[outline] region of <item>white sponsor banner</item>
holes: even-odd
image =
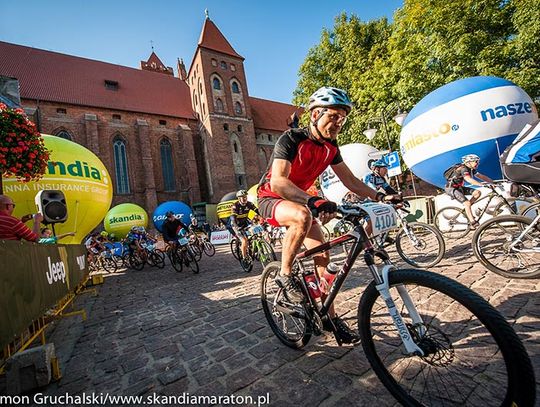
[[[227,244],[230,243],[231,237],[231,233],[227,230],[223,230],[225,231],[215,231],[211,233],[210,242],[215,245]]]

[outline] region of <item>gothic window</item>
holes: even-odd
[[[224,106],[222,100],[218,98],[216,101],[216,111],[222,112],[224,110]]]
[[[221,84],[219,79],[218,78],[214,78],[213,81],[213,89],[217,90],[221,90]]]
[[[225,61],[221,61],[220,65],[223,70],[226,70],[227,68],[227,63]]]
[[[238,153],[238,145],[235,140],[233,143],[233,148],[235,153]]]
[[[113,142],[114,158],[116,181],[116,189],[118,194],[129,194],[130,192],[128,170],[127,160],[126,147],[124,140],[120,137],[116,137]]]
[[[242,105],[238,102],[236,102],[235,105],[235,112],[237,115],[241,115],[243,111],[242,109]]]
[[[68,131],[64,130],[61,130],[57,132],[56,135],[58,137],[69,140],[72,140],[72,136],[71,135]]]
[[[162,167],[162,172],[164,184],[164,191],[175,191],[175,183],[174,170],[172,158],[172,147],[168,139],[163,139],[160,143],[160,148]]]
[[[237,128],[238,132],[242,132],[243,130],[243,129],[242,125],[238,125]]]
[[[224,123],[223,127],[225,131],[228,131],[229,130],[229,126],[228,123]]]
[[[211,61],[212,66],[216,67],[217,65],[217,60],[212,58]]]
[[[237,82],[233,81],[231,86],[232,88],[232,92],[237,94],[240,93],[239,86]]]

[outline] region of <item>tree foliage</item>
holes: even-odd
[[[300,69],[298,85],[294,93],[294,103],[306,105],[310,94],[322,86],[334,86],[347,90],[356,106],[340,137],[340,143],[368,142],[362,131],[371,126],[370,119],[379,120],[384,109],[391,105],[385,112],[388,125],[388,133],[393,149],[398,147],[399,127],[390,119],[397,111],[397,101],[403,109],[409,110],[422,98],[435,89],[454,80],[479,75],[492,75],[511,80],[521,87],[534,99],[540,96],[540,0],[405,0],[402,8],[396,11],[392,24],[383,18],[363,23],[355,14],[349,16],[344,13],[336,17],[333,30],[322,30],[319,44],[310,49]],[[381,149],[387,148],[387,139],[381,134],[369,143]]]

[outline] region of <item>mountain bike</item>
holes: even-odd
[[[200,270],[199,271],[199,266],[197,261],[189,249],[189,241],[187,237],[183,236],[178,236],[177,243],[169,244],[166,249],[166,253],[173,267],[177,272],[181,272],[184,266],[188,267],[194,274],[198,274]]]
[[[276,255],[272,247],[264,237],[264,228],[260,225],[253,225],[247,230],[248,238],[247,256],[244,258],[241,252],[240,244],[237,245],[237,253],[239,257],[239,261],[241,266],[245,272],[249,272],[252,270],[254,260],[259,261],[264,268],[269,262],[277,260]]]
[[[361,253],[373,280],[366,288],[360,300],[357,316],[363,350],[372,368],[382,383],[399,402],[406,405],[534,406],[536,392],[536,384],[530,359],[519,337],[500,313],[479,295],[461,284],[442,275],[428,271],[411,269],[396,269],[385,250],[373,246],[362,225],[362,220],[368,215],[372,224],[372,235],[377,236],[397,227],[397,214],[392,206],[375,203],[339,206],[339,212],[355,225],[347,234],[297,255],[293,267],[293,279],[303,294],[301,302],[291,302],[286,293],[274,280],[280,269],[280,262],[272,262],[264,270],[261,282],[262,308],[272,331],[282,343],[292,348],[303,348],[313,335],[321,335],[324,323],[332,325],[328,312],[356,260]],[[353,243],[344,264],[338,272],[322,304],[310,296],[306,279],[313,256],[349,241]],[[333,330],[339,345],[340,340]],[[377,265],[376,258],[383,264]]]
[[[103,270],[108,273],[112,273],[116,272],[118,267],[116,263],[113,258],[113,251],[107,248],[99,253],[98,254],[94,254],[92,262],[89,262],[89,268],[90,272]]]
[[[411,212],[405,208],[411,206],[407,201],[394,206],[398,217],[398,222],[401,226],[397,229],[391,231],[387,231],[372,239],[372,244],[377,248],[381,249],[395,244],[398,255],[407,263],[415,267],[432,267],[438,264],[444,256],[445,252],[445,243],[444,238],[440,231],[435,227],[422,222],[408,222],[407,215]],[[334,228],[336,236],[342,235],[353,229],[355,225],[345,217],[338,221]],[[350,249],[351,243],[343,246],[346,253]]]
[[[540,213],[537,213],[534,219],[525,216],[509,215],[496,217],[482,224],[475,232],[472,240],[473,252],[480,262],[488,269],[506,278],[536,278],[540,276]]]
[[[434,217],[434,221],[435,225],[444,236],[450,239],[455,239],[463,237],[472,229],[463,207],[448,206],[437,211]],[[491,191],[473,204],[472,210],[476,218],[479,222],[486,215],[497,216],[503,214],[517,214],[516,199],[512,198],[507,199],[502,194],[497,191],[497,188],[503,188],[499,185],[486,184]]]

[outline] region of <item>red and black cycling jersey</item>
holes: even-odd
[[[301,129],[290,129],[283,133],[278,140],[276,144],[266,172],[261,179],[258,190],[258,197],[265,197],[282,198],[270,190],[270,182],[272,175],[272,164],[274,159],[283,159],[291,162],[291,169],[288,179],[305,192],[312,185],[320,174],[330,165],[335,165],[343,162],[339,149],[336,141],[328,141],[320,142],[310,137],[309,129],[305,128]]]
[[[250,210],[254,211],[255,213],[259,214],[257,207],[253,203],[248,201],[243,205],[238,201],[232,206],[231,211],[232,211],[231,218],[232,223],[237,225],[239,227],[246,227],[249,223],[248,215]]]

